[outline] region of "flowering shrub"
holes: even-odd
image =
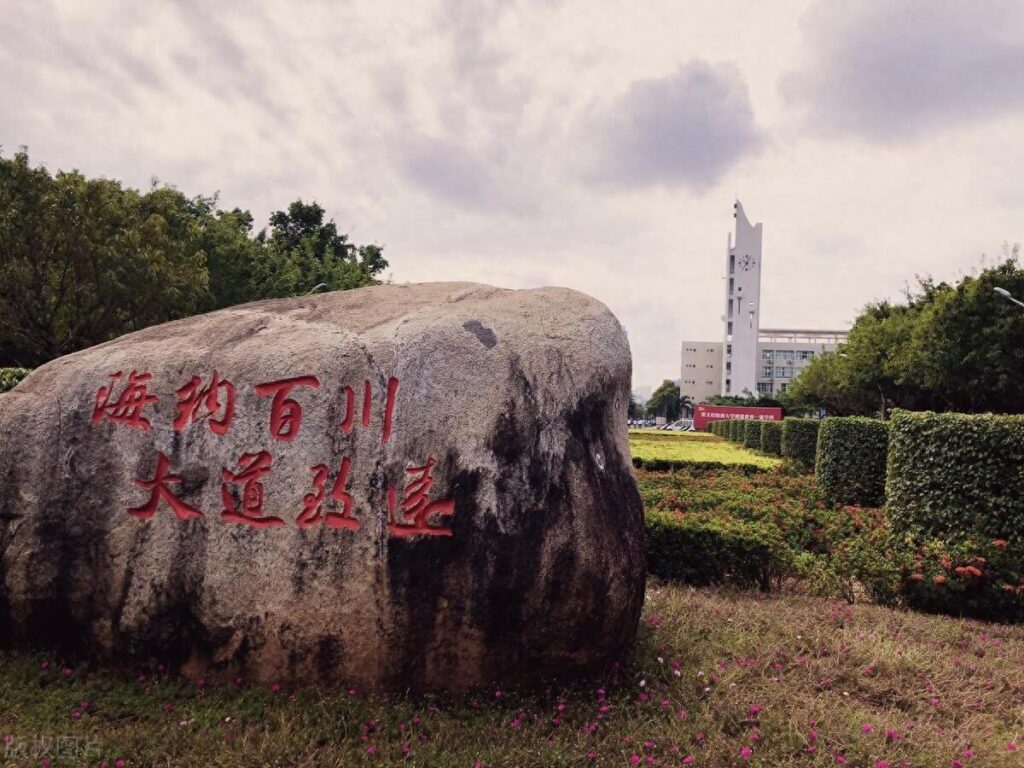
[[[1008,621],[1024,621],[1024,557],[1019,546],[1000,539],[990,540],[973,537],[951,544],[936,539],[920,541],[909,534],[898,539],[902,551],[908,552],[901,564],[904,596],[908,605],[926,611]]]
[[[852,505],[838,506],[828,504],[813,477],[781,468],[770,471],[751,471],[747,468],[689,465],[670,472],[639,471],[638,476],[647,519],[649,569],[653,574],[698,585],[725,583],[763,588],[785,586],[857,602],[865,598],[880,605],[907,606],[926,611],[1009,621],[1024,621],[1024,571],[1020,546],[1005,540],[970,539],[951,546],[940,540],[893,532],[884,509]]]

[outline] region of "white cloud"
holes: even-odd
[[[592,172],[597,179],[629,186],[679,185],[701,190],[711,188],[727,170],[747,155],[756,152],[763,142],[753,114],[745,81],[736,65],[708,63],[698,60],[687,63],[668,76],[634,81],[624,93],[598,109],[592,117],[582,122],[580,140],[589,139],[598,151],[592,162]]]
[[[803,21],[806,56],[800,67],[786,76],[782,85],[784,99],[805,112],[806,126],[819,133],[857,135],[873,141],[907,140],[998,115],[1024,111],[1024,6],[1014,0],[997,0],[981,3],[924,0],[894,3],[829,2],[817,2]]]

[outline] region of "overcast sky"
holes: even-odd
[[[7,3],[0,14],[0,142],[6,155],[27,144],[34,162],[146,186],[153,175],[189,194],[220,192],[223,205],[250,208],[259,222],[297,197],[317,200],[355,241],[383,243],[394,281],[474,280],[512,288],[563,284],[594,295],[611,307],[629,331],[637,386],[678,378],[681,339],[720,339],[725,246],[737,194],[753,222],[764,222],[763,326],[843,328],[869,300],[896,296],[917,273],[950,280],[1000,256],[1002,243],[1024,241],[1024,2],[728,2],[442,0],[438,2],[115,2]]]

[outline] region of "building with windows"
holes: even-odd
[[[762,248],[763,225],[750,223],[739,200],[734,203],[735,237],[730,233],[727,243],[725,293],[725,311],[722,316],[724,340],[720,342],[682,341],[680,393],[701,402],[715,395],[776,395],[785,391],[789,383],[816,354],[832,351],[846,339],[847,332],[842,330],[764,329],[760,327]]]

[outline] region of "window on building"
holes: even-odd
[[[814,351],[808,350],[802,350],[798,352],[798,360],[805,362],[811,360],[815,354]]]
[[[762,359],[766,361],[774,361],[774,349],[762,349]]]
[[[727,379],[725,383],[725,389],[726,393],[729,393],[731,389],[731,380]]]
[[[759,394],[763,395],[767,395],[771,394],[771,382],[757,382],[757,390]]]
[[[733,331],[733,324],[731,320],[727,323],[727,335],[732,335]]]
[[[728,361],[726,363],[726,370],[727,372],[731,372],[731,363],[732,362]]]
[[[764,377],[772,377],[773,367],[774,366],[768,365],[762,367],[760,376]]]
[[[781,393],[786,391],[787,389],[787,383],[781,383],[779,387],[779,392]]]
[[[774,374],[776,378],[792,378],[794,369],[791,367],[780,366],[776,366]]]
[[[729,271],[731,275],[734,272],[735,268],[735,254],[730,254],[729,259]]]
[[[794,350],[779,350],[776,355],[776,360],[788,363],[793,363],[795,356]]]
[[[732,346],[731,344],[727,344],[726,348],[726,352],[727,354],[731,354],[732,352]]]

